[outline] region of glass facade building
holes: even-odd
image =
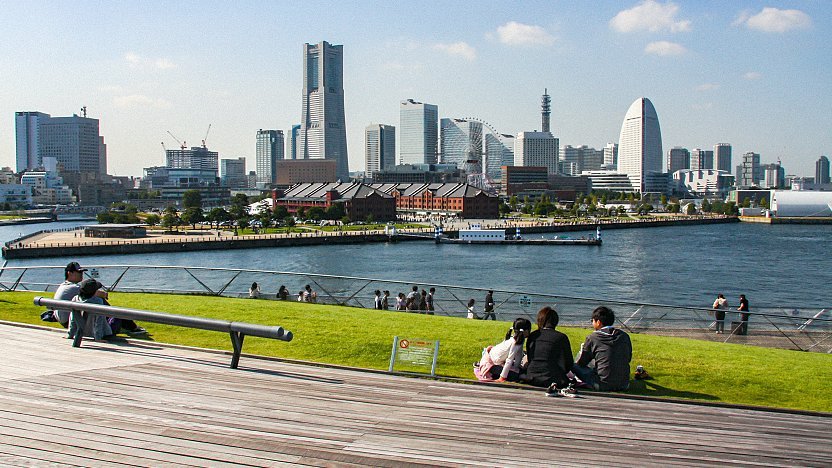
[[[404,164],[437,164],[438,136],[438,107],[435,105],[423,103],[409,99],[400,103],[399,147],[399,163]]]
[[[271,184],[275,184],[277,180],[277,161],[284,159],[284,135],[282,130],[267,130],[259,129],[256,135],[256,168],[257,186],[261,188],[266,188]]]
[[[395,127],[393,126],[381,124],[371,124],[365,128],[365,178],[372,179],[374,174],[379,171],[388,170],[395,166],[395,150],[396,146]]]

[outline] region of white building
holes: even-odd
[[[556,174],[558,171],[559,149],[559,139],[555,138],[550,132],[520,132],[515,140],[514,163],[515,166],[542,166],[547,167],[548,174]]]
[[[514,149],[515,139],[513,135],[502,134],[498,135],[487,133],[485,137],[485,146],[486,162],[487,166],[486,170],[489,177],[493,179],[499,179],[502,177],[501,166],[514,165]]]
[[[395,165],[395,154],[396,142],[395,127],[390,125],[378,124],[370,124],[365,129],[365,172],[364,177],[368,179],[372,179],[374,173],[378,171],[392,169]]]
[[[639,98],[629,107],[622,124],[619,141],[618,172],[627,174],[635,191],[643,193],[664,191],[665,187],[652,187],[647,184],[647,173],[662,173],[662,142],[659,121],[654,106],[648,98]]]
[[[584,145],[576,147],[569,145],[564,145],[561,149],[559,160],[564,163],[561,167],[565,169],[560,172],[569,175],[576,176],[585,171],[601,171],[604,164],[604,150],[598,150]]]
[[[44,158],[51,157],[63,165],[64,171],[106,174],[106,147],[99,133],[99,120],[76,115],[69,117],[52,117],[48,114],[37,112],[16,112],[15,117],[16,159],[18,172],[42,167]]]
[[[56,171],[42,170],[44,171],[27,171],[21,175],[21,184],[29,188],[31,195],[31,203],[47,205],[64,204],[69,204],[73,203],[72,193],[70,188],[62,183],[63,181]],[[54,166],[54,162],[50,165]]]
[[[672,177],[678,191],[698,197],[713,196],[719,196],[724,198],[730,191],[734,184],[735,177],[729,172],[712,169],[703,169],[699,170],[686,169],[673,172]]]
[[[337,161],[336,176],[342,180],[349,180],[349,173],[345,119],[343,77],[343,45],[331,45],[324,41],[314,45],[306,43],[303,47],[303,102],[299,134],[298,151],[302,159],[333,159]]]
[[[603,150],[604,158],[604,166],[611,168],[617,167],[618,159],[618,143],[607,143]]]
[[[627,174],[623,174],[612,171],[586,171],[581,174],[581,177],[588,178],[590,182],[590,190],[607,190],[617,192],[635,192],[630,179]]]
[[[771,196],[770,210],[775,217],[832,217],[832,192],[812,191],[773,190]]]
[[[259,129],[256,134],[256,174],[257,186],[261,188],[266,188],[277,181],[277,161],[284,159],[284,135],[282,130],[267,130]]]
[[[400,103],[399,152],[399,164],[437,164],[438,138],[438,107],[435,105],[423,103],[409,99]]]

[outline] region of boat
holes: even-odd
[[[458,238],[451,238],[443,234],[441,230],[437,230],[435,240],[437,244],[474,244],[497,245],[577,245],[600,246],[602,243],[600,232],[600,226],[597,227],[595,236],[577,238],[561,237],[556,237],[552,239],[540,238],[542,239],[527,239],[522,237],[520,233],[520,229],[516,227],[516,234],[512,236],[506,234],[505,230],[501,229],[481,229],[477,224],[469,229],[460,229]]]

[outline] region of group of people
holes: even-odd
[[[726,315],[726,311],[730,308],[727,300],[724,295],[720,293],[717,297],[712,306],[714,310],[714,320],[713,328],[717,334],[723,334]],[[739,335],[746,335],[748,330],[748,323],[750,315],[750,308],[748,300],[744,294],[740,294],[739,299],[739,305],[737,310],[740,314],[740,321],[739,326],[731,333]]]
[[[419,312],[433,315],[434,309],[434,295],[436,291],[432,286],[429,290],[421,289],[414,285],[408,294],[398,293],[396,296],[394,305],[396,310],[400,311]],[[378,310],[389,310],[391,306],[389,290],[375,290],[374,295],[374,308]]]
[[[147,330],[139,326],[132,320],[122,319],[95,314],[93,320],[85,320],[80,311],[68,309],[57,309],[44,312],[40,317],[45,321],[57,322],[63,327],[68,329],[68,338],[73,339],[77,334],[97,340],[110,339],[122,331],[131,336],[147,335]],[[81,267],[78,262],[70,262],[65,268],[65,281],[58,286],[53,299],[104,305],[108,305],[109,294],[100,282],[93,278],[84,278],[84,273],[88,270]]]
[[[297,293],[297,301],[300,302],[317,303],[317,294],[308,283],[304,288]],[[262,294],[260,286],[257,282],[253,282],[249,290],[249,298],[254,298],[252,299],[260,298]],[[285,301],[289,299],[289,291],[285,285],[281,285],[276,294],[276,299]]]
[[[537,315],[537,329],[533,331],[531,322],[525,318],[517,318],[501,343],[484,349],[480,361],[474,364],[474,373],[479,380],[500,382],[511,381],[547,388],[548,396],[576,396],[576,387],[581,386],[598,391],[622,391],[629,388],[630,378],[630,362],[632,358],[632,345],[628,334],[614,327],[615,314],[609,307],[600,306],[592,312],[591,321],[594,331],[588,335],[574,359],[569,338],[556,328],[560,319],[555,309],[547,306],[540,309]]]
[[[475,307],[476,301],[472,298],[468,300],[466,318],[471,319],[494,320],[496,321],[495,305],[493,297],[493,290],[488,290],[485,297],[483,311],[483,315],[481,316],[476,313]]]

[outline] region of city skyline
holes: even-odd
[[[193,147],[213,125],[207,146],[224,158],[246,157],[248,171],[255,169],[256,129],[271,128],[289,132],[301,119],[302,44],[325,42],[344,45],[344,89],[349,168],[364,168],[364,128],[373,121],[398,126],[400,101],[411,99],[438,105],[440,118],[475,117],[510,135],[541,129],[540,98],[546,88],[551,98],[551,131],[562,145],[601,147],[616,141],[627,106],[639,97],[648,97],[657,108],[665,147],[710,148],[723,141],[733,145],[734,165],[745,152],[758,153],[766,164],[780,159],[789,174],[813,176],[817,158],[832,153],[832,85],[825,79],[832,67],[829,36],[832,5],[810,1],[718,3],[640,1],[611,5],[583,5],[564,2],[523,2],[520,6],[495,4],[475,12],[460,4],[428,9],[420,2],[381,10],[374,3],[326,4],[327,14],[312,24],[306,16],[310,5],[281,5],[279,22],[261,13],[268,3],[173,5],[153,2],[137,5],[3,3],[9,20],[0,31],[5,47],[0,63],[5,71],[0,79],[0,165],[15,167],[14,112],[35,111],[67,117],[87,106],[90,117],[100,120],[100,132],[108,146],[108,173],[140,176],[143,167],[161,165],[165,157],[159,142],[176,147],[167,130]],[[182,27],[183,22],[201,27]]]

